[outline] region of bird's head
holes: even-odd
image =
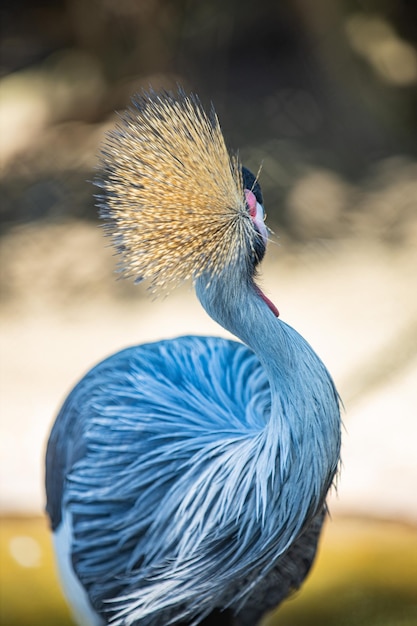
[[[237,156],[229,156],[214,108],[207,114],[197,97],[179,90],[177,94],[149,92],[133,98],[131,107],[120,116],[119,124],[108,135],[101,153],[102,180],[95,181],[102,191],[98,197],[101,217],[106,220],[106,230],[121,258],[120,268],[123,274],[139,280],[148,279],[153,290],[167,289],[188,278],[196,279],[203,274],[216,278],[226,270],[234,269],[253,274],[266,249],[267,231],[264,221],[262,193],[256,177],[240,164]]]

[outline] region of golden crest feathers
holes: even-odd
[[[108,135],[102,150],[101,161],[104,179],[96,183],[102,190],[99,200],[100,214],[106,221],[105,228],[121,257],[121,272],[137,279],[149,279],[152,289],[165,289],[191,277],[195,278],[206,271],[216,275],[235,260],[251,223],[245,200],[240,163],[237,158],[229,156],[216,114],[213,109],[208,116],[197,97],[179,90],[178,94],[149,92],[133,99],[131,108],[121,115],[119,124]]]

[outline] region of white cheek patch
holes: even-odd
[[[264,220],[264,210],[261,204],[257,202],[256,205],[256,211],[254,216],[251,217],[255,225],[256,226],[265,242],[267,241],[268,237],[267,229]]]
[[[251,190],[245,189],[244,191],[247,204],[249,208],[249,212],[252,220],[257,229],[266,243],[268,237],[267,233],[267,229],[264,222],[264,210],[262,205],[258,203],[254,194]]]

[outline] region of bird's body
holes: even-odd
[[[55,535],[58,560],[67,594],[81,623],[94,626],[110,623],[119,626],[156,626],[195,623],[220,623],[220,617],[241,626],[251,626],[301,584],[312,562],[325,513],[325,498],[337,469],[340,445],[340,422],[337,393],[325,367],[306,341],[292,328],[276,318],[277,311],[254,283],[255,267],[265,252],[265,232],[259,220],[262,198],[253,175],[227,164],[236,188],[228,196],[242,203],[233,214],[229,205],[223,213],[206,193],[205,199],[216,226],[207,259],[192,237],[211,238],[205,211],[195,233],[183,232],[174,251],[168,244],[167,261],[160,261],[161,253],[152,266],[154,239],[147,249],[150,233],[139,232],[133,242],[142,242],[142,252],[134,252],[129,227],[132,216],[118,214],[123,175],[111,163],[103,209],[110,222],[110,230],[131,271],[151,279],[156,287],[188,276],[194,263],[196,292],[204,308],[218,322],[242,340],[244,344],[213,337],[181,337],[126,349],[99,364],[76,385],[58,416],[48,444],[46,482],[48,498],[47,508]],[[144,99],[138,126],[151,117],[152,106],[177,107],[177,100],[169,96]],[[151,226],[155,237],[170,213],[157,194]],[[216,251],[229,237],[239,249]],[[131,187],[139,193],[146,187],[142,178]],[[179,108],[190,102],[180,93]],[[190,110],[202,115],[194,99]],[[162,205],[161,220],[154,217]],[[132,116],[125,125],[131,129]]]

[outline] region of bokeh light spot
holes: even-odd
[[[42,552],[39,543],[30,536],[15,536],[10,539],[9,546],[9,550],[12,557],[21,567],[30,568],[40,567]]]

